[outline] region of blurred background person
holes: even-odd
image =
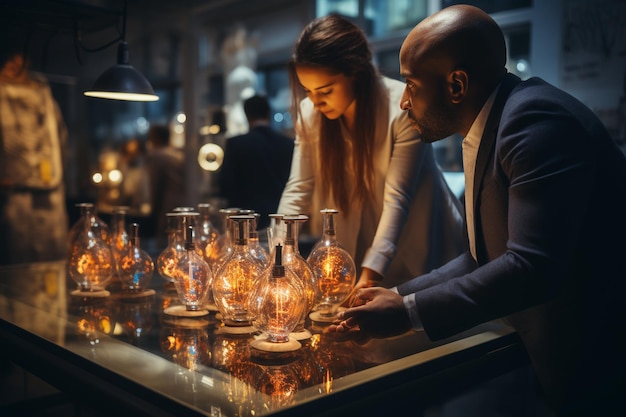
[[[119,152],[120,158],[120,169],[123,175],[123,180],[121,186],[121,193],[120,204],[129,207],[131,215],[145,215],[150,213],[150,197],[149,180],[145,165],[146,147],[145,142],[136,138],[132,138],[125,142],[121,147]]]
[[[57,103],[52,95],[48,82],[43,75],[30,72],[28,66],[26,33],[5,27],[0,34],[0,231],[0,264],[10,264],[64,259],[66,252],[68,221],[64,182],[63,150],[67,139],[67,129]]]
[[[271,108],[267,98],[263,96],[255,95],[244,101],[243,107],[249,126],[248,133],[232,137],[226,140],[224,158],[219,177],[220,194],[227,200],[228,206],[254,210],[261,215],[257,225],[258,230],[269,226],[268,214],[276,212],[279,201],[289,176],[294,146],[293,139],[276,131],[270,126]]]
[[[154,225],[153,234],[160,239],[166,239],[167,233],[167,221],[166,214],[178,206],[184,205],[186,193],[186,186],[184,178],[184,150],[172,146],[170,142],[170,128],[166,125],[152,125],[149,130],[147,136],[147,144],[146,167],[150,184],[151,224]]]

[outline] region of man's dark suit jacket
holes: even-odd
[[[576,99],[537,78],[522,82],[510,73],[502,83],[490,114],[478,151],[474,185],[474,209],[478,263],[467,252],[439,269],[399,286],[398,291],[403,295],[415,292],[417,309],[427,335],[432,339],[444,338],[483,322],[505,317],[521,337],[535,371],[548,399],[561,411],[584,410],[586,403],[595,402],[613,411],[610,398],[616,399],[625,392],[626,370],[626,219],[626,159],[596,116]],[[592,415],[606,415],[597,409]]]
[[[294,140],[277,132],[268,126],[259,125],[251,128],[249,133],[229,138],[226,143],[223,163],[219,176],[219,183],[222,196],[226,198],[230,207],[236,207],[253,210],[261,215],[257,225],[259,229],[269,226],[269,219],[268,214],[275,213],[284,188],[289,176],[294,146]]]

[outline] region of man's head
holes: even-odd
[[[408,110],[416,128],[421,133],[423,141],[430,142],[442,139],[456,133],[465,136],[483,104],[506,73],[506,47],[502,31],[489,15],[478,8],[467,5],[458,5],[446,8],[424,19],[407,36],[400,50],[400,71],[407,84],[401,103],[403,109]]]
[[[170,143],[170,128],[166,125],[152,125],[149,130],[147,136],[147,140],[150,147],[154,149],[168,146]]]
[[[9,20],[10,16],[0,18],[0,70],[3,76],[12,79],[21,79],[27,76],[27,70],[29,62],[27,54],[31,33],[31,29],[27,27],[23,27]]]
[[[248,121],[250,125],[257,121],[269,121],[271,112],[270,104],[267,98],[263,96],[255,95],[245,100],[243,104],[244,112]]]

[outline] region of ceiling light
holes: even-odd
[[[134,101],[155,101],[159,99],[150,84],[144,76],[130,65],[129,60],[128,44],[125,40],[126,20],[126,3],[125,3],[123,15],[123,27],[121,39],[118,46],[117,60],[117,64],[108,69],[96,80],[91,89],[85,92],[85,96],[108,99]]]

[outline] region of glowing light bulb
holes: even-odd
[[[190,211],[186,209],[171,212],[166,214],[168,221],[168,244],[165,249],[161,252],[157,258],[157,269],[159,274],[165,279],[171,283],[176,279],[176,275],[179,271],[178,264],[185,254],[185,230],[187,226],[191,224],[193,218],[199,216],[199,213]]]
[[[302,215],[285,215],[282,219],[286,228],[286,233],[284,239],[283,260],[283,264],[296,274],[304,292],[305,309],[303,314],[292,332],[291,336],[297,340],[306,339],[312,335],[309,330],[305,328],[306,315],[313,310],[316,301],[319,297],[319,290],[315,280],[315,275],[309,264],[300,254],[298,244],[299,226],[303,223],[308,220],[308,216]]]
[[[356,267],[351,256],[336,239],[335,230],[334,215],[339,212],[334,209],[325,209],[321,210],[324,219],[322,239],[315,245],[307,260],[314,273],[318,291],[317,299],[312,318],[317,321],[328,322],[334,320],[339,307],[348,297],[356,281]]]
[[[82,216],[73,227],[71,231],[69,256],[67,262],[68,274],[78,285],[78,290],[72,293],[88,296],[108,296],[109,292],[105,288],[114,274],[114,259],[108,242],[100,238],[103,236],[108,237],[108,226],[103,222],[98,223],[93,204],[87,203],[81,206]]]
[[[251,343],[251,346],[261,350],[280,351],[296,350],[302,346],[294,339],[290,339],[289,335],[293,331],[304,314],[306,306],[302,301],[304,294],[304,288],[298,277],[290,269],[285,267],[282,262],[282,245],[277,245],[275,249],[275,261],[261,277],[250,299],[250,310],[254,316],[253,325],[265,334],[264,339],[258,339]],[[271,344],[285,344],[279,347]]]
[[[129,246],[121,253],[118,265],[118,275],[122,283],[125,290],[130,293],[139,294],[147,291],[154,272],[154,262],[148,253],[140,248],[139,227],[137,223],[131,224],[131,237]],[[154,293],[154,290],[149,293]]]
[[[206,302],[213,279],[211,271],[208,265],[197,253],[193,239],[193,227],[187,225],[185,243],[185,252],[177,266],[177,271],[174,275],[174,282],[179,299],[188,311],[201,311]]]
[[[230,215],[232,231],[232,253],[219,268],[214,280],[213,291],[215,304],[227,326],[250,326],[252,318],[248,308],[248,299],[259,277],[263,271],[262,267],[249,251],[248,244],[249,222],[255,218],[251,215]]]

